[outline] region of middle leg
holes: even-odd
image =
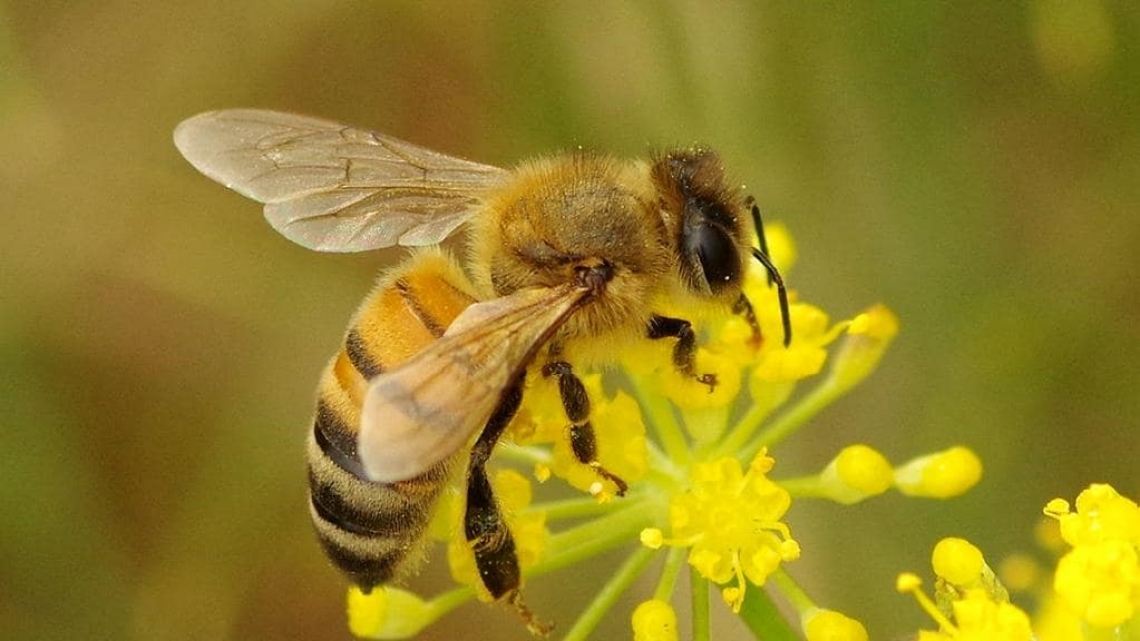
[[[569,439],[573,453],[578,461],[592,468],[599,476],[614,483],[617,495],[623,496],[629,487],[624,480],[605,469],[597,460],[596,441],[594,429],[589,419],[590,413],[590,400],[582,381],[573,371],[572,367],[568,362],[560,360],[551,360],[544,365],[542,372],[544,377],[557,376],[560,396],[565,413],[570,422]],[[556,351],[552,351],[552,357],[556,358]]]

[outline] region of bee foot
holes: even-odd
[[[709,374],[704,374],[696,377],[697,382],[707,385],[709,389],[710,394],[714,392],[718,381],[716,375],[711,373]]]
[[[591,466],[599,476],[613,483],[616,487],[616,494],[619,496],[624,496],[628,489],[628,484],[621,478],[613,474],[597,463],[592,463]]]
[[[516,611],[524,623],[531,635],[538,638],[544,638],[548,637],[554,628],[553,622],[543,621],[539,620],[534,613],[524,602],[520,590],[516,589],[507,596],[507,601]]]

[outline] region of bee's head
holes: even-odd
[[[744,208],[740,194],[726,183],[719,155],[707,149],[693,148],[670,152],[658,158],[652,168],[652,176],[660,194],[664,213],[670,220],[670,226],[674,231],[682,280],[689,290],[696,295],[715,298],[732,298],[739,294],[750,248],[749,227],[742,215]]]
[[[791,342],[791,323],[787,294],[782,277],[768,255],[759,210],[751,198],[743,198],[739,189],[728,186],[719,157],[712,151],[700,147],[667,153],[657,158],[651,168],[651,176],[659,194],[663,220],[674,235],[681,280],[688,291],[696,296],[730,302],[736,309],[743,302],[743,308],[751,309],[747,299],[742,296],[742,287],[748,259],[755,258],[768,273],[770,285],[776,284],[783,324],[784,346]],[[759,243],[759,248],[752,246],[754,232]]]

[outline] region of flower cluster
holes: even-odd
[[[659,341],[621,347],[620,369],[582,377],[590,398],[598,462],[630,485],[625,496],[618,498],[616,485],[576,459],[567,439],[567,421],[554,380],[530,376],[524,403],[495,459],[523,465],[540,484],[557,477],[584,493],[570,498],[531,502],[531,481],[518,472],[498,473],[493,481],[518,548],[524,580],[624,547],[630,551],[577,620],[558,632],[563,639],[584,639],[655,559],[663,559],[655,590],[630,616],[633,638],[660,641],[685,637],[709,639],[710,585],[716,585],[722,599],[758,637],[786,635],[791,629],[757,586],[768,585],[799,613],[794,626],[810,640],[859,641],[868,637],[859,621],[817,605],[783,568],[803,554],[786,518],[797,499],[823,499],[848,506],[894,489],[908,496],[946,498],[965,492],[981,478],[981,463],[968,448],[954,447],[894,466],[874,448],[859,443],[840,449],[830,463],[816,473],[784,478],[773,477],[776,446],[867,377],[876,367],[899,328],[896,317],[885,306],[874,306],[848,320],[833,322],[824,311],[791,295],[792,342],[785,348],[776,293],[758,266],[746,279],[745,292],[755,312],[758,336],[744,316],[701,319],[702,337],[696,355],[697,372],[715,374],[715,387],[680,374],[671,364],[671,347]],[[450,494],[437,530],[449,543],[449,561],[460,588],[396,609],[382,604],[415,598],[392,588],[378,589],[366,597],[354,592],[349,605],[353,633],[369,638],[392,638],[422,628],[452,608],[483,593],[460,522],[462,494]],[[681,634],[672,602],[680,576],[687,566],[692,599],[688,634]],[[772,259],[786,273],[794,259],[794,248],[782,226],[768,228]]]
[[[658,549],[664,544],[691,549],[688,563],[704,578],[719,585],[734,581],[734,585],[723,590],[724,599],[739,613],[747,584],[762,585],[782,562],[794,560],[800,556],[800,546],[791,538],[789,527],[780,521],[791,504],[790,494],[766,476],[775,462],[763,449],[752,461],[746,474],[737,459],[727,456],[693,465],[691,476],[691,488],[672,497],[668,514],[673,538],[665,539],[659,528],[646,528],[641,533],[641,542],[651,549]]]
[[[899,576],[896,586],[899,591],[913,593],[920,605],[939,625],[939,631],[920,631],[918,637],[919,641],[1031,641],[1033,637],[1028,615],[1009,601],[1008,594],[998,581],[977,548],[963,539],[947,538],[936,544],[932,557],[932,563],[936,576],[936,600],[932,601],[921,588],[921,581],[915,574],[905,573]]]
[[[1116,629],[1134,621],[1140,606],[1140,509],[1134,501],[1122,496],[1108,484],[1095,484],[1078,494],[1074,512],[1066,500],[1056,498],[1045,507],[1045,514],[1059,521],[1061,537],[1071,548],[1058,562],[1053,584],[1058,597],[1082,622],[1096,629]]]
[[[1036,591],[1039,605],[1033,617],[1010,602],[1009,594],[976,547],[961,539],[944,539],[936,545],[931,562],[937,577],[934,601],[921,590],[921,582],[913,573],[900,575],[897,586],[901,592],[911,592],[939,626],[938,632],[920,632],[920,641],[978,640],[983,641],[1087,641],[1140,639],[1140,561],[1140,509],[1134,501],[1122,496],[1108,484],[1095,484],[1078,494],[1074,510],[1066,500],[1056,498],[1048,503],[1043,512],[1060,526],[1040,533],[1048,548],[1062,553],[1048,586],[1035,562],[1024,556],[1015,556],[1001,566],[1006,584],[1022,592]]]

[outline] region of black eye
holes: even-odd
[[[686,249],[688,254],[698,259],[702,275],[712,293],[717,293],[733,283],[738,279],[741,266],[735,243],[725,230],[714,224],[701,222],[691,228],[685,238]]]

